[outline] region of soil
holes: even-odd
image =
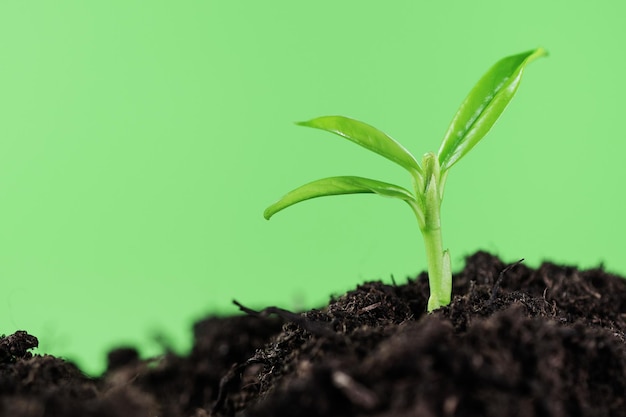
[[[401,285],[370,282],[331,300],[326,307],[297,314],[273,306],[257,312],[238,304],[244,314],[231,317],[209,317],[195,324],[193,350],[185,357],[170,352],[150,360],[140,360],[134,348],[121,348],[110,352],[108,370],[100,378],[89,378],[71,363],[49,355],[30,355],[29,350],[37,345],[37,339],[23,331],[0,339],[0,416],[25,417],[66,417],[151,416],[176,417],[229,416],[247,417],[382,416],[626,416],[626,280],[598,269],[581,271],[576,268],[545,263],[535,270],[521,264],[507,265],[489,253],[479,252],[467,258],[465,269],[454,276],[453,301],[449,306],[426,315],[428,285],[426,273]]]

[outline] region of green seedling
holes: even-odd
[[[365,123],[342,116],[325,116],[296,124],[328,131],[336,134],[397,163],[411,173],[413,193],[400,186],[372,179],[354,176],[343,176],[324,178],[304,185],[293,190],[265,210],[264,217],[269,220],[275,213],[299,202],[318,197],[345,194],[372,193],[405,201],[415,214],[424,239],[427,262],[430,292],[428,303],[428,312],[450,303],[452,280],[449,250],[443,250],[440,216],[440,210],[445,185],[449,170],[475,146],[487,133],[504,110],[516,92],[525,68],[531,62],[547,53],[542,47],[534,50],[501,59],[485,73],[462,103],[445,134],[438,153],[426,152],[420,165],[415,157],[400,144],[383,132]]]

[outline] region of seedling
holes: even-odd
[[[414,156],[400,144],[383,132],[365,123],[342,116],[325,116],[296,124],[328,131],[354,142],[400,165],[410,173],[412,179],[413,193],[403,187],[372,179],[354,176],[329,177],[306,184],[293,190],[265,210],[264,217],[269,220],[275,213],[299,202],[318,197],[345,194],[372,193],[405,201],[415,214],[424,240],[428,267],[430,294],[428,305],[429,312],[450,303],[452,280],[449,250],[443,250],[440,220],[440,211],[446,179],[450,168],[468,153],[487,133],[504,110],[516,92],[524,70],[528,64],[537,58],[547,54],[543,47],[534,50],[503,58],[487,71],[470,92],[455,115],[444,137],[437,155],[431,152],[425,154],[420,165]]]

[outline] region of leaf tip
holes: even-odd
[[[538,47],[533,51],[527,59],[527,63],[529,63],[540,57],[545,57],[549,56],[549,52],[544,48],[542,47]]]
[[[274,213],[275,214],[272,209],[271,211],[271,206],[267,208],[266,208],[264,212],[263,211],[263,216],[265,219],[266,220],[270,220]]]

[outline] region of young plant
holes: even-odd
[[[516,92],[525,68],[531,62],[547,53],[542,47],[534,50],[503,58],[488,70],[470,92],[461,105],[444,136],[443,141],[437,154],[430,152],[424,155],[421,163],[399,143],[381,131],[365,123],[342,116],[327,116],[296,124],[328,131],[358,144],[400,165],[411,174],[413,192],[396,185],[372,179],[354,176],[329,177],[306,184],[293,190],[265,210],[264,217],[269,220],[274,214],[296,203],[317,197],[346,194],[372,193],[405,201],[415,214],[424,240],[428,269],[430,293],[428,304],[428,312],[450,303],[452,280],[449,251],[443,249],[440,214],[444,188],[449,170],[475,146],[487,133],[504,110]]]

